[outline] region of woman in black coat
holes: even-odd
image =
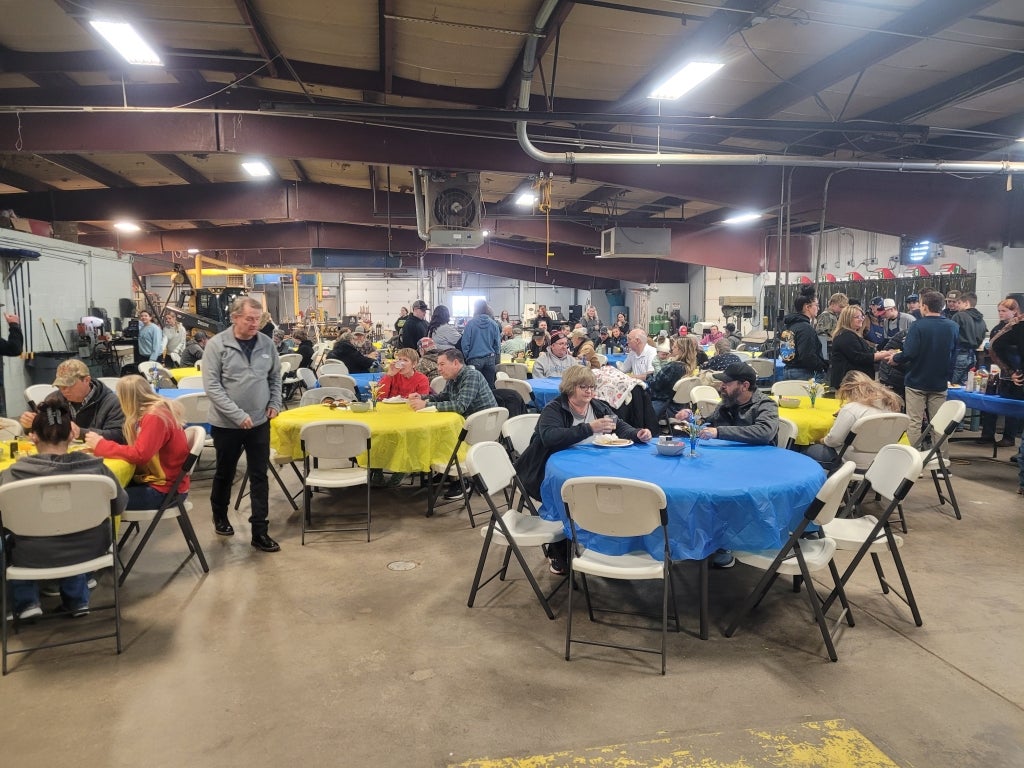
[[[337,340],[327,358],[343,362],[350,373],[369,373],[375,361],[362,353],[352,344],[347,335]]]
[[[295,352],[303,357],[298,368],[310,368],[314,351],[314,346],[304,331],[298,330],[293,332],[292,336],[298,343]]]
[[[860,371],[871,379],[875,379],[875,363],[882,360],[888,360],[892,355],[892,351],[875,351],[864,338],[865,329],[867,324],[865,313],[861,307],[852,305],[842,309],[832,336],[832,349],[830,357],[830,386],[836,392],[847,373],[852,370]]]

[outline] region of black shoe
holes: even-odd
[[[265,552],[276,552],[280,550],[280,545],[265,533],[254,534],[251,543],[253,547]]]
[[[465,494],[465,491],[460,483],[452,483],[442,497],[447,500],[454,500],[463,498]]]
[[[218,535],[227,536],[232,536],[235,532],[231,524],[227,519],[219,520],[214,518],[214,525],[215,531]]]
[[[1003,438],[996,443],[996,447],[1013,447],[1015,444],[1015,440],[1008,438]]]

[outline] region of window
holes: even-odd
[[[450,308],[453,318],[464,317],[471,317],[473,313],[473,308],[476,302],[482,300],[486,301],[487,296],[475,295],[452,295],[451,300],[452,304]]]

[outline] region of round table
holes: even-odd
[[[541,410],[547,403],[556,398],[559,394],[559,387],[561,383],[561,377],[549,377],[545,378],[535,378],[530,380],[530,384],[533,391],[535,403]]]
[[[432,463],[446,464],[455,446],[464,423],[463,416],[453,412],[430,412],[414,411],[406,404],[391,404],[379,403],[376,410],[356,413],[344,408],[331,409],[322,405],[312,405],[284,411],[271,421],[271,445],[279,455],[301,460],[300,432],[303,425],[316,421],[332,419],[358,421],[370,427],[371,433],[372,468],[405,473],[428,472]],[[364,454],[357,458],[364,466],[366,458]]]
[[[617,448],[582,445],[557,452],[549,458],[542,487],[542,517],[567,521],[560,494],[563,483],[569,478],[596,475],[629,478],[655,483],[665,491],[668,501],[670,548],[673,559],[702,560],[719,549],[755,550],[781,547],[824,482],[825,473],[817,463],[802,454],[770,446],[750,446],[722,440],[707,440],[698,445],[697,458],[660,456],[653,443]],[[662,556],[661,532],[643,537],[624,539],[581,534],[581,544],[607,554],[623,554],[633,551],[645,551],[660,560]]]
[[[135,472],[135,466],[124,460],[110,458],[102,460],[109,470],[114,474],[117,480],[122,487],[126,486],[131,480]],[[17,461],[6,457],[5,451],[5,457],[0,460],[0,471],[5,470]],[[80,444],[73,443],[69,451],[83,450],[84,446]]]
[[[797,408],[779,407],[779,415],[792,421],[798,426],[798,433],[795,443],[804,446],[819,442],[831,429],[840,406],[839,400],[818,397],[812,409],[809,397],[799,397],[800,404]]]
[[[175,381],[179,381],[187,377],[194,377],[203,375],[197,367],[182,367],[180,368],[173,368],[168,370],[168,371]]]

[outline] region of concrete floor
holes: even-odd
[[[848,589],[858,621],[838,638],[839,663],[829,663],[803,597],[778,584],[749,624],[728,640],[719,633],[733,605],[750,590],[757,574],[744,566],[712,573],[712,632],[706,643],[696,638],[695,567],[680,566],[682,634],[670,636],[668,677],[657,675],[657,657],[579,646],[568,664],[564,659],[564,590],[555,602],[558,619],[548,621],[520,574],[506,585],[488,586],[472,610],[465,604],[481,540],[462,514],[423,518],[424,499],[407,491],[374,490],[374,540],[368,544],[356,534],[317,538],[300,548],[297,519],[275,488],[271,531],[284,548],[274,555],[250,549],[244,514],[231,513],[238,535],[230,539],[215,536],[209,518],[206,480],[194,483],[194,518],[212,568],[205,577],[193,561],[176,571],[184,546],[175,524],[163,525],[123,589],[125,652],[117,657],[109,640],[15,657],[11,674],[0,681],[0,744],[18,768],[41,766],[343,766],[544,765],[605,764],[582,755],[587,748],[670,737],[682,745],[742,729],[784,730],[808,721],[839,719],[859,730],[898,766],[1024,766],[1024,667],[1022,663],[1024,506],[1007,448],[998,463],[983,459],[979,446],[957,444],[952,455],[971,460],[953,467],[965,519],[958,521],[936,506],[931,485],[918,484],[907,506],[910,530],[903,552],[925,621],[918,629],[901,603],[882,597],[870,568],[861,568]],[[864,765],[859,760],[725,761],[724,753],[699,765]],[[539,552],[528,553],[543,584],[554,583]],[[558,753],[562,758],[519,762],[496,760]],[[606,627],[589,626],[580,612],[580,630],[611,634]],[[33,631],[69,630],[70,622],[54,622]],[[108,573],[94,599],[102,602],[110,593]],[[392,561],[413,561],[413,570],[388,570]],[[692,765],[681,758],[660,765]]]

